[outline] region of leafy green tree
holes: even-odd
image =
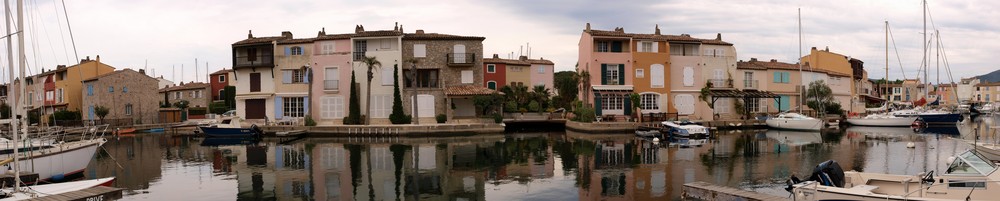
[[[832,93],[832,89],[828,86],[827,86],[823,80],[818,80],[810,83],[805,95],[806,99],[806,103],[808,107],[818,112],[819,116],[823,116],[827,114],[844,114],[840,104],[835,101]]]
[[[500,108],[500,106],[503,102],[502,95],[501,97],[498,93],[494,93],[490,95],[481,95],[475,96],[473,100],[476,107],[480,114],[485,115],[496,114]]]
[[[366,118],[364,122],[366,125],[370,124],[371,112],[371,82],[374,77],[374,72],[378,70],[382,65],[380,61],[376,59],[373,55],[372,57],[365,56],[361,61],[367,68],[367,86],[366,101],[368,101],[368,104],[366,104]]]
[[[351,75],[350,89],[349,91],[350,95],[349,96],[348,116],[343,119],[343,123],[346,125],[357,125],[361,123],[360,116],[360,101],[359,101],[357,85],[354,72],[352,70]]]
[[[633,112],[633,114],[638,114],[639,111],[636,109],[640,107],[641,102],[641,97],[640,95],[635,93],[631,93],[628,97],[630,102],[631,102],[631,107],[633,108],[628,108],[626,109],[631,109]]]
[[[109,109],[105,107],[101,106],[97,106],[95,107],[94,108],[94,114],[98,116],[98,117],[103,123],[104,118],[109,114]]]
[[[9,119],[11,116],[11,106],[5,103],[1,103],[3,104],[0,104],[0,118],[5,119]]]
[[[540,103],[534,100],[530,101],[527,107],[528,107],[527,109],[532,112],[541,112],[541,108]]]
[[[580,79],[578,73],[571,71],[562,71],[554,73],[554,86],[558,94],[556,97],[553,97],[553,107],[564,108],[570,109],[573,101],[578,99],[579,88],[578,84]]]
[[[411,116],[404,114],[403,109],[403,104],[401,100],[401,94],[400,94],[398,73],[399,69],[398,66],[394,66],[394,88],[393,99],[392,112],[389,117],[391,124],[407,124],[411,123]]]
[[[223,100],[225,101],[225,105],[227,106],[229,110],[234,110],[236,107],[235,95],[236,93],[236,87],[234,86],[226,86],[224,89],[224,95]]]

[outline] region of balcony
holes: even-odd
[[[339,90],[339,80],[324,80],[324,90]]]
[[[744,80],[743,83],[743,87],[744,89],[748,89],[759,90],[759,81],[757,80]]]
[[[709,83],[710,83],[713,85],[709,88],[733,88],[733,85],[732,80],[722,79],[708,79]]]
[[[235,63],[233,68],[246,67],[273,66],[273,55],[265,54],[254,56],[236,56],[234,59]]]
[[[450,53],[445,55],[449,66],[473,66],[473,65],[476,61],[476,54],[472,53]]]

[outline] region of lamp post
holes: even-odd
[[[313,79],[311,66],[308,63],[303,66],[299,69],[305,73],[305,80],[307,84],[308,88],[307,95],[304,101],[308,101],[311,103],[312,95],[312,86],[313,84],[312,77]],[[307,104],[311,107],[313,104]],[[310,116],[312,115],[310,114],[304,114]],[[312,112],[312,110],[307,110],[309,111]]]

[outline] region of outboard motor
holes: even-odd
[[[811,175],[805,181],[817,181],[820,185],[836,187],[844,187],[845,179],[844,172],[838,163],[834,160],[828,160],[817,165],[814,169]],[[804,182],[799,180],[799,178],[792,176],[789,180],[785,182],[789,185],[784,189],[787,191],[792,192],[792,186],[799,183]]]

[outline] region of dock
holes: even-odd
[[[736,200],[759,201],[790,201],[790,198],[766,194],[740,189],[712,184],[698,181],[700,182],[693,182],[684,184],[681,196],[682,200],[703,200],[707,201],[712,200]]]
[[[289,131],[281,131],[275,132],[275,136],[280,137],[285,137],[298,136],[302,134],[306,133],[305,130],[293,130]]]
[[[122,193],[123,189],[119,188],[108,187],[102,186],[97,186],[91,188],[75,191],[68,192],[36,198],[28,199],[26,200],[33,201],[84,201],[107,200],[117,200],[122,198]]]
[[[37,182],[39,178],[39,174],[38,173],[26,172],[21,172],[19,176],[20,176],[20,178],[21,182],[30,184],[33,183]],[[14,182],[14,175],[11,173],[2,173],[4,174],[0,174],[0,184],[2,184],[2,187],[9,187],[13,186]]]

